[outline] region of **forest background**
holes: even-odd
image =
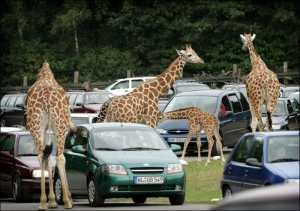
[[[167,68],[177,57],[176,49],[185,50],[185,44],[189,44],[204,61],[204,65],[187,64],[184,68],[184,78],[203,72],[213,75],[220,75],[221,71],[231,71],[233,64],[237,64],[244,74],[248,74],[252,70],[248,51],[245,55],[241,50],[242,44],[240,37],[245,31],[255,33],[254,47],[270,69],[276,73],[283,72],[283,62],[288,62],[288,72],[299,72],[299,2],[292,0],[265,0],[261,1],[253,0],[234,1],[208,0],[62,0],[58,1],[48,0],[1,0],[0,6],[1,14],[1,25],[0,32],[1,46],[0,51],[1,87],[10,85],[15,86],[22,85],[24,75],[28,80],[28,85],[32,85],[35,81],[39,70],[46,58],[59,83],[73,83],[74,77],[74,71],[79,71],[79,81],[109,81],[127,76],[127,70],[131,70],[134,76],[157,76]]]

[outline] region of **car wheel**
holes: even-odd
[[[140,203],[145,203],[147,199],[147,197],[132,197],[133,202],[137,204],[139,203],[142,204]]]
[[[55,199],[57,203],[57,204],[62,205],[64,204],[63,200],[63,196],[62,183],[60,178],[59,175],[57,175],[54,180],[54,187]]]
[[[212,149],[211,156],[220,156],[221,152],[221,150],[222,150],[224,149],[220,149],[217,143],[216,142],[215,137],[214,139],[214,143]],[[223,144],[221,140],[222,145],[223,147]]]
[[[96,184],[94,176],[91,176],[88,181],[88,198],[90,206],[95,207],[102,207],[104,203],[105,199],[105,198],[99,196],[99,193]]]
[[[13,179],[12,188],[14,201],[17,202],[21,202],[23,199],[23,195],[21,183],[20,177],[17,175],[15,175]]]
[[[169,197],[169,201],[171,205],[182,205],[184,203],[185,199],[185,193],[183,194],[171,196]]]
[[[231,188],[228,186],[226,186],[223,190],[223,198],[230,198],[232,194]]]

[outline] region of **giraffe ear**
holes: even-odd
[[[240,38],[243,40],[247,39],[245,38],[244,35],[240,34]]]
[[[252,41],[255,39],[256,35],[257,34],[253,34],[251,38],[251,42]]]
[[[178,55],[182,55],[181,51],[180,51],[176,49],[176,51]]]

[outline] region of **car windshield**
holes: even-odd
[[[86,104],[101,104],[103,103],[110,98],[113,97],[113,94],[109,93],[104,93],[94,92],[96,93],[86,94],[85,96],[85,100]]]
[[[179,109],[182,108],[190,107],[194,106],[200,108],[200,109],[211,113],[215,113],[218,97],[214,96],[175,96],[169,103],[165,108],[163,112],[165,113],[166,112]]]
[[[180,93],[189,91],[200,90],[204,89],[208,89],[210,88],[205,86],[199,85],[185,85],[183,86],[177,86],[177,93]]]
[[[21,135],[19,139],[18,147],[17,152],[18,156],[37,156],[38,154],[37,149],[34,143],[32,135],[31,134],[29,135]],[[51,134],[51,138],[53,145],[52,151],[51,155],[55,156],[56,154],[56,144],[54,140],[55,139],[53,134]]]
[[[136,129],[132,128],[119,128],[109,129],[96,129],[92,130],[91,136],[92,144],[93,149],[100,150],[108,151],[122,150],[126,151],[127,150],[131,151],[132,150],[164,150],[169,149],[168,144],[164,140],[155,130],[149,129],[140,128]]]
[[[268,141],[267,150],[267,162],[273,163],[282,162],[299,161],[299,135],[295,135],[291,136],[275,136],[269,137]]]
[[[274,111],[273,114],[275,116],[286,116],[286,110],[283,108],[285,108],[284,101],[280,100],[278,100]],[[262,113],[265,117],[266,115],[266,107],[263,103],[262,109]]]
[[[88,124],[89,122],[89,117],[72,117],[73,122],[77,125],[84,124]]]

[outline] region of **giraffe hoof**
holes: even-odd
[[[188,163],[184,160],[180,160],[180,163],[183,165],[188,165]]]

